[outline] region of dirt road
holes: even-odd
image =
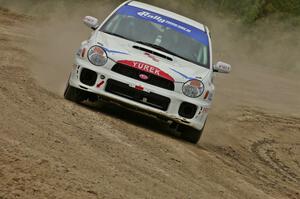
[[[41,71],[34,73],[31,66],[39,62],[37,52],[28,48],[35,39],[29,32],[33,19],[2,8],[0,12],[0,189],[0,199],[23,198],[21,199],[44,198],[80,199],[85,198],[204,198],[208,199],[223,198],[251,198],[255,199],[282,198],[300,199],[300,92],[299,73],[281,73],[276,70],[249,65],[237,66],[229,76],[217,75],[216,82],[218,90],[203,138],[196,146],[182,141],[161,122],[120,108],[108,105],[78,105],[64,100],[59,92],[53,92],[49,89],[44,88],[43,83],[37,77]],[[69,70],[71,66],[66,66],[65,72]],[[59,52],[60,44],[56,44]]]

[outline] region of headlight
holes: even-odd
[[[105,51],[99,46],[93,46],[89,49],[88,54],[87,56],[89,60],[93,65],[100,66],[104,66],[102,65],[106,64],[108,57],[107,59],[107,55]]]
[[[183,85],[182,90],[183,94],[189,97],[194,98],[201,96],[204,91],[204,84],[199,80],[193,79],[195,80],[191,80],[187,82]]]

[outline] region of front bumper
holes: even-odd
[[[70,76],[69,83],[71,86],[90,92],[119,103],[125,105],[139,109],[151,114],[162,117],[175,122],[190,126],[196,129],[201,130],[203,127],[208,114],[208,110],[210,107],[210,103],[199,99],[195,99],[187,97],[182,94],[155,86],[125,76],[112,71],[106,67],[97,67],[84,60],[79,59],[77,58]],[[151,92],[156,95],[171,99],[167,107],[161,108],[152,105],[142,98],[139,101],[135,98],[130,98],[127,96],[111,92],[108,87],[110,81],[115,81],[119,82],[123,85],[127,85],[128,89],[138,89],[142,88],[142,95],[146,96],[147,99]],[[193,104],[196,108],[196,112],[192,118],[188,118],[180,116],[179,111],[180,108],[183,103]],[[83,83],[80,78],[83,69],[88,69],[95,72],[95,83],[91,84]],[[107,65],[113,65],[116,63],[109,59]]]

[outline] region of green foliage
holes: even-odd
[[[238,14],[242,16],[245,21],[249,23],[253,22],[262,17],[277,13],[289,15],[300,15],[300,1],[298,0],[245,0],[241,1],[231,0],[214,0],[216,3],[220,5],[229,10],[234,11]]]
[[[270,15],[279,14],[287,18],[291,18],[299,19],[300,15],[300,0],[137,0],[144,2],[160,6],[167,8],[174,9],[174,11],[179,11],[188,15],[199,14],[194,12],[189,12],[190,10],[199,11],[203,9],[208,10],[221,12],[229,12],[235,14],[245,22],[248,23],[252,23],[259,19]],[[3,6],[14,4],[25,9],[31,10],[41,4],[46,5],[47,9],[43,10],[37,9],[36,12],[48,12],[60,5],[64,6],[70,8],[68,9],[75,8],[80,6],[89,7],[93,2],[93,5],[99,4],[100,6],[104,4],[106,5],[108,4],[116,6],[125,0],[42,0],[0,0],[0,5]]]
[[[217,8],[220,11],[228,11],[238,15],[247,23],[251,23],[263,17],[273,14],[282,14],[290,16],[300,16],[300,0],[189,0],[188,2],[196,6],[203,5],[200,7],[207,7],[208,5],[213,8]]]

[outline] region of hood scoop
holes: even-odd
[[[133,48],[149,53],[168,60],[170,61],[174,61],[173,60],[172,58],[165,55],[149,49],[139,46],[134,45],[133,47],[132,45]]]

